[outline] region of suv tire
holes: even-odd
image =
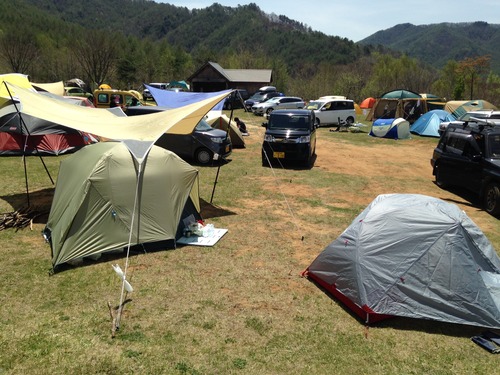
[[[484,207],[486,211],[490,214],[497,217],[500,213],[500,186],[496,183],[489,183],[486,187],[484,193]]]
[[[201,148],[196,151],[195,157],[196,161],[200,164],[205,165],[209,164],[213,158],[213,152],[206,148]]]
[[[435,182],[438,187],[442,188],[446,188],[447,184],[442,180],[439,164],[436,164],[435,169],[435,173],[434,171],[435,177]]]

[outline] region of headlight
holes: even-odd
[[[264,137],[264,141],[267,142],[273,142],[274,140],[273,136],[271,135],[267,135],[267,133]]]
[[[215,138],[211,138],[211,141],[215,143],[220,143],[221,145],[224,141],[224,138],[214,137]]]
[[[309,143],[310,141],[310,136],[302,136],[298,138],[297,143]]]

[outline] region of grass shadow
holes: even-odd
[[[36,215],[33,220],[34,223],[46,223],[48,218],[54,194],[55,188],[48,188],[40,190],[29,192],[29,205],[28,202],[28,195],[26,192],[0,196],[0,198],[6,201],[11,207],[12,205],[14,211],[18,211],[30,207],[30,211],[37,214]]]
[[[208,219],[210,218],[228,216],[232,215],[236,215],[236,213],[217,206],[204,200],[200,197],[200,205],[201,215],[204,219]]]
[[[430,334],[435,334],[444,335],[452,337],[463,337],[467,338],[478,335],[487,328],[476,326],[454,323],[450,323],[432,320],[395,316],[384,319],[372,324],[368,324],[358,315],[318,283],[311,279],[306,279],[311,282],[335,303],[354,319],[367,328],[390,328],[403,331],[413,331],[424,332]]]

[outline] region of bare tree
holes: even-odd
[[[31,68],[36,61],[40,54],[40,48],[34,35],[22,28],[15,30],[10,30],[4,33],[0,39],[0,56],[6,65],[10,68],[12,72],[27,74],[29,74]]]
[[[487,55],[474,58],[467,58],[459,62],[457,68],[457,73],[462,76],[465,81],[468,82],[470,89],[470,100],[472,100],[474,95],[474,84],[481,78],[481,74],[485,74],[489,71],[491,56]]]
[[[117,49],[115,41],[107,34],[102,31],[91,31],[88,37],[79,39],[75,44],[73,49],[74,53],[86,74],[89,79],[98,86],[107,80],[115,67],[117,56]]]

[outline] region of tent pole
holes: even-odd
[[[216,176],[210,200],[210,204],[212,204],[215,191],[216,185],[217,184],[221,166],[219,162],[219,164],[217,170]],[[228,136],[229,138],[229,131],[233,117],[233,109],[231,109],[230,119],[228,125],[226,133],[226,140]],[[225,163],[225,159],[221,158],[224,161]]]

